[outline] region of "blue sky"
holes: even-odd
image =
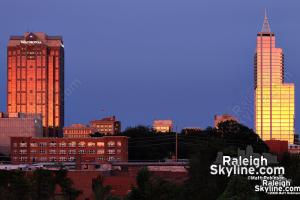
[[[90,120],[114,114],[123,122],[123,128],[140,124],[150,125],[153,119],[174,119],[178,128],[190,126],[206,127],[212,125],[214,114],[227,113],[236,115],[243,123],[253,128],[253,57],[255,49],[256,34],[261,27],[265,8],[267,8],[271,26],[277,37],[277,47],[283,47],[285,54],[285,65],[288,82],[296,83],[296,122],[299,111],[298,100],[299,94],[300,50],[300,22],[299,1],[265,0],[150,0],[49,0],[45,1],[35,0],[20,1],[12,0],[0,0],[0,110],[6,111],[6,45],[10,35],[20,35],[27,31],[45,32],[50,35],[63,35],[65,47],[65,87],[66,91],[65,118],[66,125],[73,123],[86,123]],[[300,128],[296,123],[296,130]]]

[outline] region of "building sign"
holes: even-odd
[[[42,42],[40,41],[30,41],[22,40],[21,39],[20,44],[42,44]]]

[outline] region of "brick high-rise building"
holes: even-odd
[[[284,57],[283,50],[275,46],[275,34],[271,31],[267,16],[265,14],[265,17],[262,29],[257,35],[257,43],[255,57],[255,128],[258,135],[264,140],[279,140],[288,141],[289,143],[293,143],[295,130],[294,129],[295,107],[295,88],[293,83],[285,83],[284,78]]]
[[[22,36],[11,36],[7,48],[7,113],[14,113],[18,112],[27,113],[32,113],[36,114],[41,113],[42,117],[45,136],[57,136],[64,124],[64,47],[62,37],[58,36],[49,36],[44,33],[36,32],[38,33],[27,32]]]

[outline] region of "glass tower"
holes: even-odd
[[[282,49],[275,46],[275,34],[271,30],[266,13],[262,29],[257,35],[257,42],[255,58],[255,128],[258,135],[264,140],[283,140],[293,144],[294,140],[295,97],[295,92],[294,84],[284,82],[284,55]]]

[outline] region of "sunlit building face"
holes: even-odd
[[[283,140],[293,144],[294,140],[295,97],[295,91],[294,84],[290,83],[284,83],[284,55],[282,49],[275,46],[275,36],[273,32],[271,32],[267,17],[266,15],[265,17],[262,31],[257,34],[257,42],[255,58],[255,126],[257,134],[264,140]]]
[[[25,33],[24,36],[12,36],[9,41],[7,51],[8,60],[7,83],[7,111],[10,113],[20,112],[27,113],[41,113],[44,127],[44,135],[56,135],[64,124],[64,105],[63,101],[64,87],[64,49],[62,39],[60,36],[49,36],[43,33]]]

